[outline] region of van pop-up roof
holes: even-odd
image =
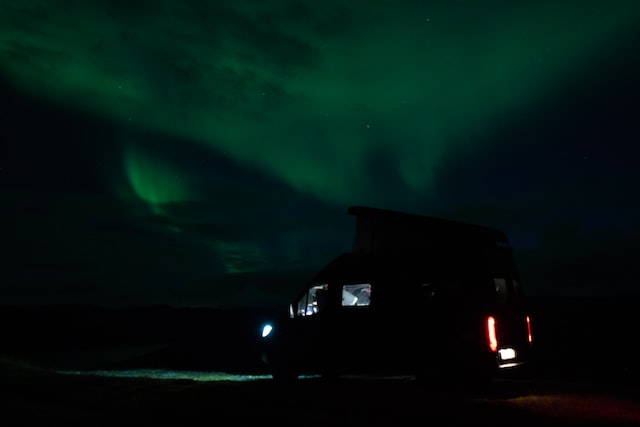
[[[478,247],[493,248],[510,246],[507,236],[503,231],[489,227],[433,217],[362,206],[352,206],[348,208],[347,213],[356,217],[356,229],[352,253],[371,253],[405,251],[429,251],[440,248],[454,249],[458,247],[463,248]]]

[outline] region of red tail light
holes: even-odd
[[[527,329],[528,335],[528,341],[530,345],[532,344],[532,340],[531,323],[530,316],[526,316]]]
[[[496,319],[492,316],[487,316],[487,334],[488,344],[492,352],[496,352],[498,347],[496,328]]]

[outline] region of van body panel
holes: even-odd
[[[502,370],[525,365],[530,360],[531,344],[527,308],[516,264],[505,234],[496,229],[370,208],[350,208],[349,212],[358,216],[353,252],[339,255],[316,274],[292,301],[288,318],[278,323],[268,341],[265,359],[271,368],[274,378],[295,378],[301,375],[391,374],[425,376],[442,375],[466,377],[489,377]]]

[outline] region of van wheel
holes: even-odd
[[[278,372],[273,372],[271,375],[273,380],[279,383],[288,384],[296,382],[298,379],[298,375],[290,371],[284,372],[286,371],[276,371]]]
[[[282,364],[276,364],[273,368],[271,374],[272,378],[276,381],[282,383],[291,383],[296,381],[299,376],[296,370],[293,369],[289,366]]]
[[[270,359],[271,375],[273,380],[283,383],[288,383],[295,382],[298,378],[299,374],[296,368],[290,357],[285,357],[281,354],[277,355],[273,355]]]
[[[322,371],[320,375],[321,379],[325,382],[335,382],[339,379],[339,375],[338,374],[335,370],[330,369],[326,369]]]

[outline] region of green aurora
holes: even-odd
[[[640,6],[636,1],[582,2],[579,9],[571,2],[456,2],[454,6],[409,2],[392,8],[388,2],[367,2],[365,6],[347,6],[342,2],[330,2],[316,8],[314,3],[264,2],[142,2],[131,8],[105,1],[81,2],[10,1],[1,1],[0,36],[1,67],[18,86],[59,103],[113,117],[127,126],[142,127],[181,137],[283,180],[294,188],[330,203],[377,203],[376,189],[367,181],[370,153],[377,149],[398,173],[403,187],[427,196],[437,182],[437,167],[446,156],[478,150],[487,133],[511,117],[526,113],[562,83],[581,75],[640,20]],[[170,159],[148,156],[126,143],[121,154],[130,184],[140,198],[154,205],[193,198],[199,191],[189,187],[189,172],[176,170]]]

